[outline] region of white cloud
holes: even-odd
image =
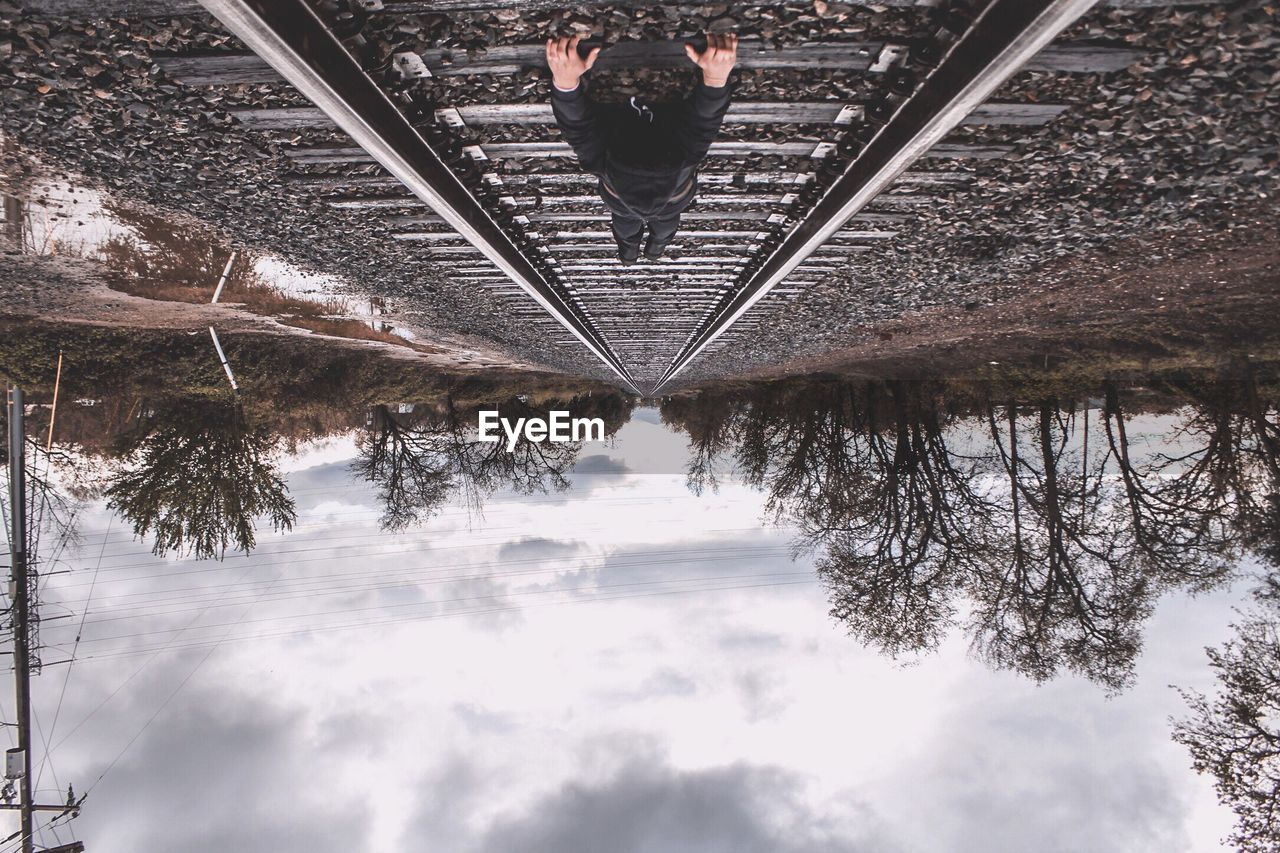
[[[909,669],[860,649],[832,622],[807,560],[790,561],[789,531],[761,525],[762,497],[733,482],[700,499],[687,494],[672,448],[676,441],[651,419],[629,424],[608,454],[632,472],[595,477],[592,489],[555,498],[496,495],[480,520],[453,506],[418,532],[382,534],[369,490],[349,481],[343,457],[328,447],[289,476],[301,509],[299,530],[221,565],[156,560],[114,528],[81,652],[101,657],[76,664],[56,741],[146,660],[104,652],[228,639],[152,723],[87,801],[79,832],[94,852],[141,849],[474,850],[709,851],[997,850],[1049,849],[1037,839],[1062,839],[1062,849],[1207,849],[1222,823],[1206,782],[1194,778],[1166,733],[1177,699],[1164,685],[1204,666],[1200,647],[1217,639],[1232,602],[1228,595],[1164,602],[1153,624],[1136,691],[1107,702],[1092,685],[1066,679],[1044,688],[981,668],[958,639]],[[200,661],[206,648],[163,654],[80,728],[55,755],[60,782],[90,783]],[[55,578],[48,598],[83,599],[88,572]],[[48,723],[60,682],[53,669],[38,683],[37,704]],[[87,515],[86,560],[91,566],[105,519],[99,506]],[[73,628],[48,624],[48,643],[68,642]]]

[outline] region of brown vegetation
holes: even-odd
[[[168,216],[109,201],[105,204],[111,215],[132,229],[132,234],[114,237],[101,248],[101,255],[112,274],[108,281],[112,287],[130,294],[158,300],[208,304],[232,248],[217,237],[190,224],[175,224]],[[239,251],[219,301],[288,325],[331,336],[396,344],[429,353],[440,350],[411,342],[398,335],[346,316],[347,307],[340,298],[306,299],[284,294],[256,270],[261,255]]]

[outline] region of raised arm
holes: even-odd
[[[736,35],[707,34],[707,48],[700,54],[689,44],[685,45],[687,55],[702,71],[702,81],[696,88],[690,104],[683,142],[687,162],[694,163],[701,161],[718,134],[729,106],[730,96],[728,82],[729,75],[735,65],[738,40]]]
[[[592,103],[586,96],[580,81],[581,76],[593,65],[600,51],[597,46],[584,61],[577,52],[580,37],[549,39],[546,44],[546,58],[553,77],[552,98],[553,114],[567,143],[572,147],[582,167],[589,172],[598,172],[603,169],[604,155],[604,140],[597,123],[596,112]]]

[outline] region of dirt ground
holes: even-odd
[[[211,326],[228,333],[247,332],[326,339],[338,345],[376,350],[391,357],[421,362],[425,366],[454,371],[534,371],[533,367],[506,358],[481,348],[391,344],[321,335],[236,308],[234,304],[205,305],[143,298],[109,287],[102,264],[89,260],[61,257],[0,255],[0,318],[66,322],[126,329],[156,329],[202,331]]]
[[[923,311],[867,327],[850,336],[853,342],[820,357],[797,360],[751,374],[756,379],[822,372],[883,377],[987,375],[1014,369],[1047,369],[1080,362],[1106,363],[1111,370],[1144,369],[1179,364],[1199,368],[1245,358],[1272,360],[1280,351],[1280,235],[1274,225],[1252,220],[1226,232],[1197,228],[1169,235],[1162,243],[1127,241],[1102,254],[1087,254],[1056,264],[1027,286],[1024,295],[991,307]]]
[[[1105,255],[1085,255],[1043,272],[1054,284],[1027,288],[1026,295],[990,308],[924,311],[859,330],[854,342],[823,357],[795,360],[739,379],[765,379],[821,373],[888,378],[990,376],[1084,366],[1113,372],[1140,371],[1180,366],[1201,368],[1244,360],[1277,361],[1280,351],[1280,232],[1252,222],[1232,233],[1197,230],[1170,235],[1165,246],[1146,243],[1120,246]],[[229,305],[202,305],[142,298],[108,287],[100,263],[81,259],[0,255],[0,318],[63,322],[126,329],[206,330],[210,325],[225,333],[247,332],[325,340],[448,371],[544,372],[478,347],[406,346],[318,335]]]

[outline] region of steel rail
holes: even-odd
[[[656,394],[771,290],[916,161],[964,120],[1049,42],[1095,4],[1096,0],[993,0],[948,52],[945,57],[872,139],[802,221],[798,223],[745,284],[716,313],[708,324],[691,336],[649,394]]]
[[[444,164],[377,84],[366,73],[304,0],[199,0],[206,9],[348,134],[357,144],[496,265],[637,393],[641,393],[628,370],[590,323],[538,271],[448,167]]]

